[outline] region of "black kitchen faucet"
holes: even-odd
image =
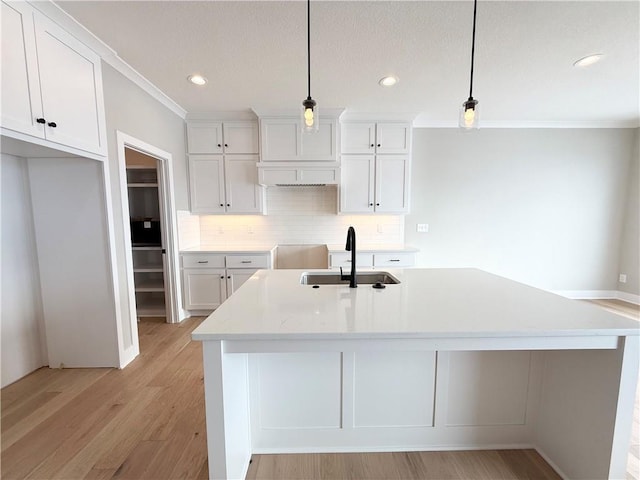
[[[351,226],[348,228],[345,251],[351,251],[351,272],[348,278],[350,279],[350,288],[357,288],[356,269],[356,236],[354,227]],[[347,277],[343,276],[342,278],[344,281]]]

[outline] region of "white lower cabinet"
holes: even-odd
[[[411,267],[415,266],[415,252],[411,251],[400,251],[396,252],[390,251],[369,251],[356,253],[356,266],[358,269],[365,268],[392,268]],[[349,268],[351,265],[351,252],[334,252],[330,251],[328,263],[330,268]]]
[[[258,270],[271,268],[271,257],[270,253],[245,255],[241,253],[222,254],[218,253],[182,253],[182,260],[184,296],[184,309],[189,310],[203,310],[210,311],[216,309]]]
[[[226,277],[224,269],[183,269],[185,300],[185,310],[211,310],[217,308],[226,298]]]

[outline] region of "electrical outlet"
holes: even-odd
[[[627,279],[627,275],[625,274],[620,274],[619,277],[619,282],[622,283],[626,283]]]
[[[429,225],[427,224],[417,224],[416,229],[417,232],[422,233],[428,233],[429,229]]]

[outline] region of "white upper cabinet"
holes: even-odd
[[[189,155],[189,179],[191,210],[192,213],[206,213],[210,214],[225,213],[224,174],[224,163],[223,156],[219,155]]]
[[[259,154],[258,125],[254,122],[225,122],[223,125],[223,133],[225,154]]]
[[[196,123],[187,123],[187,135],[188,153],[193,154],[214,154],[223,153],[223,148],[222,123],[210,122],[200,122]]]
[[[258,161],[258,122],[246,121],[214,122],[208,121],[194,121],[187,124],[187,142],[189,153],[189,179],[191,212],[203,214],[264,214],[264,188],[258,184],[258,171],[256,165]]]
[[[265,162],[272,161],[330,161],[334,162],[338,161],[339,130],[337,118],[321,118],[318,132],[310,134],[302,134],[301,119],[296,117],[260,118],[260,135],[261,161]]]
[[[340,213],[371,213],[400,214],[408,212],[409,162],[409,157],[402,155],[343,155],[341,168]]]
[[[227,122],[215,122],[203,121],[201,122],[188,122],[187,127],[188,153],[193,154],[257,154],[259,146],[258,139],[258,127],[256,122],[247,121]]]
[[[43,117],[40,96],[40,87],[35,42],[35,36],[27,34],[33,31],[33,11],[26,3],[16,2],[9,4],[2,2],[1,7],[1,29],[2,41],[1,45],[2,63],[1,75],[2,93],[2,106],[0,112],[1,127],[40,137],[44,136],[44,125],[36,123],[36,119]]]
[[[21,2],[2,3],[2,113],[0,119],[3,133],[25,140],[29,139],[15,134],[24,134],[33,137],[34,141],[43,140],[67,147],[102,155],[106,154],[106,142],[100,57],[56,24],[31,8],[28,4]]]
[[[340,205],[340,213],[368,213],[401,214],[408,212],[410,177],[411,124],[395,122],[355,122],[342,124],[341,162]]]
[[[342,142],[341,153],[346,154],[366,154],[370,153],[381,154],[407,154],[410,152],[411,126],[409,123],[345,123],[342,127]]]

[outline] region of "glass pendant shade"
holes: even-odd
[[[479,116],[478,101],[471,97],[463,103],[461,109],[460,108],[459,125],[460,127],[466,130],[477,129],[479,128]]]
[[[319,113],[316,101],[309,97],[302,102],[302,129],[303,133],[316,133],[319,129]]]

